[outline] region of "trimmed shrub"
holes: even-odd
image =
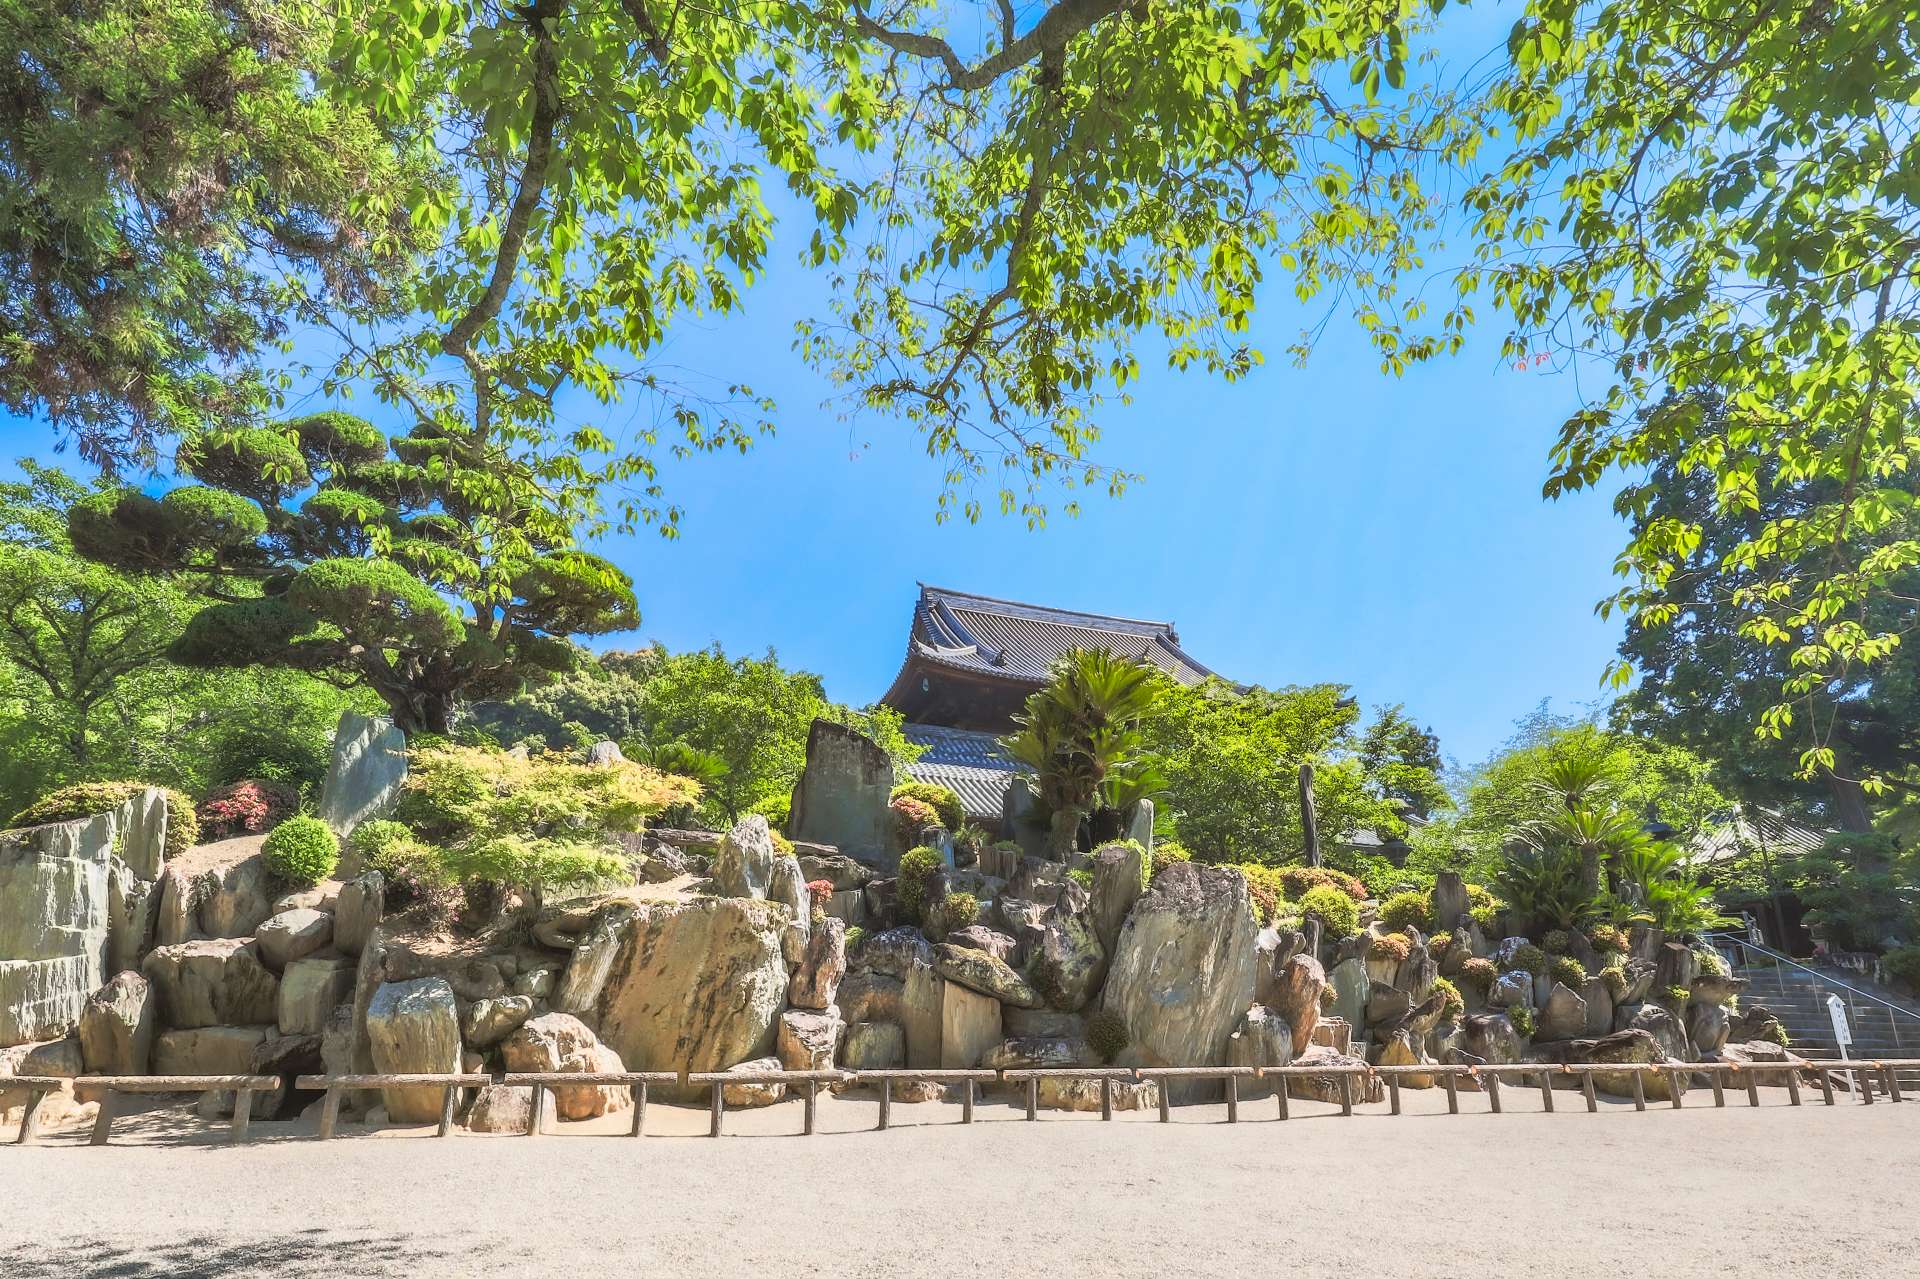
[[[778,830],[769,827],[769,832],[771,841],[777,855],[782,856],[792,855],[794,851],[794,843]]]
[[[760,814],[766,818],[770,828],[777,836],[782,834],[790,821],[791,799],[791,792],[782,792],[764,798],[754,803],[749,811]]]
[[[1271,923],[1284,903],[1284,893],[1278,872],[1275,868],[1257,864],[1242,864],[1235,867],[1246,881],[1250,898],[1254,906],[1256,918],[1263,926]]]
[[[1356,903],[1367,899],[1368,893],[1363,883],[1355,876],[1326,867],[1288,866],[1280,869],[1281,881],[1287,898],[1304,899],[1308,891],[1315,887],[1326,886],[1340,891]]]
[[[1442,959],[1453,943],[1454,938],[1452,932],[1439,932],[1431,936],[1428,940],[1427,945],[1430,956],[1437,961]]]
[[[1465,1005],[1463,995],[1453,982],[1446,978],[1442,977],[1435,979],[1431,990],[1443,995],[1445,999],[1441,1020],[1456,1020],[1465,1013]]]
[[[926,828],[939,824],[938,814],[932,806],[912,796],[902,796],[891,801],[889,807],[892,817],[894,835],[897,843],[906,848],[914,848]]]
[[[291,884],[313,884],[330,877],[338,863],[339,847],[337,838],[327,823],[315,817],[302,815],[289,818],[270,833],[262,845],[262,856],[268,870],[277,877]]]
[[[1458,974],[1459,985],[1472,989],[1483,996],[1491,989],[1497,975],[1497,971],[1492,961],[1485,958],[1476,957],[1465,960]]]
[[[1070,880],[1091,891],[1093,885],[1093,874],[1090,868],[1076,868],[1068,871],[1067,875]]]
[[[864,927],[856,925],[848,928],[844,935],[844,945],[845,953],[850,956],[856,952],[864,942],[867,934]]]
[[[901,857],[897,872],[896,889],[897,901],[905,919],[919,921],[923,917],[928,901],[928,890],[933,880],[945,867],[944,859],[937,850],[923,846],[911,849]]]
[[[386,819],[374,819],[362,823],[353,830],[347,841],[347,848],[357,859],[362,869],[379,871],[390,879],[414,869],[416,859],[423,847],[404,823]]]
[[[951,788],[937,784],[918,781],[910,781],[896,786],[890,794],[890,801],[910,798],[925,804],[933,811],[941,825],[950,832],[957,833],[966,821],[959,796]],[[917,839],[919,833],[916,829],[911,837]]]
[[[1411,954],[1411,941],[1405,934],[1396,932],[1373,937],[1368,946],[1368,954],[1371,959],[1389,959],[1395,962],[1405,961]]]
[[[927,908],[926,934],[934,941],[944,940],[948,934],[978,922],[980,915],[980,906],[976,896],[967,892],[951,892]]]
[[[1677,985],[1673,985],[1664,989],[1661,996],[1665,1001],[1675,1004],[1685,1004],[1691,999],[1689,988]]]
[[[1711,975],[1724,977],[1730,975],[1730,968],[1720,953],[1709,946],[1701,945],[1693,949],[1701,972]]]
[[[164,845],[165,858],[177,857],[199,842],[199,826],[192,802],[182,792],[166,787],[151,787],[149,783],[134,781],[80,783],[58,788],[14,815],[8,823],[9,830],[88,817],[111,811],[148,788],[160,789],[166,797],[168,812],[168,827]]]
[[[1151,855],[1151,863],[1149,867],[1149,879],[1166,867],[1181,862],[1188,862],[1192,860],[1190,853],[1177,841],[1168,840],[1156,843]]]
[[[1554,981],[1566,986],[1577,993],[1585,983],[1587,976],[1584,966],[1576,959],[1570,956],[1561,955],[1553,958],[1549,963],[1548,972]]]
[[[1300,897],[1301,910],[1304,916],[1320,919],[1325,937],[1329,939],[1346,938],[1359,930],[1357,901],[1341,889],[1322,883],[1309,888]]]
[[[1920,946],[1906,945],[1891,950],[1882,955],[1881,964],[1887,976],[1914,989],[1920,989]]]
[[[1472,921],[1484,932],[1490,934],[1496,931],[1497,916],[1504,905],[1485,887],[1477,884],[1466,884]]]
[[[298,810],[300,796],[296,786],[261,779],[243,779],[218,788],[209,794],[195,812],[201,830],[209,840],[263,832],[276,826]]]
[[[1627,975],[1622,967],[1609,966],[1602,969],[1598,975],[1608,992],[1611,999],[1617,1004],[1622,1000],[1628,987]]]
[[[1610,924],[1599,924],[1589,929],[1587,933],[1588,940],[1595,950],[1604,954],[1617,954],[1626,952],[1629,945],[1628,936],[1620,929]]]
[[[1425,930],[1432,926],[1432,894],[1415,891],[1404,891],[1393,894],[1382,905],[1380,913],[1381,924],[1393,932],[1401,932],[1410,927]]]
[[[806,887],[812,908],[823,911],[832,898],[834,890],[831,881],[823,879],[806,882]]]
[[[1505,1010],[1517,1033],[1523,1037],[1531,1037],[1535,1029],[1535,1016],[1532,1008],[1524,1005],[1514,1005]]]
[[[1319,1006],[1322,1014],[1330,1014],[1337,1005],[1337,994],[1331,982],[1322,987],[1319,997]]]
[[[1569,933],[1565,930],[1556,929],[1546,933],[1542,940],[1542,946],[1551,955],[1561,955],[1566,953],[1571,940]]]
[[[1090,1050],[1104,1063],[1111,1063],[1130,1046],[1130,1035],[1125,1020],[1115,1010],[1101,1009],[1093,1014],[1088,1020],[1086,1028],[1086,1041]]]
[[[1550,957],[1539,947],[1529,943],[1516,949],[1506,967],[1508,971],[1525,971],[1536,976],[1546,973]]]

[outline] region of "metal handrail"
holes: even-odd
[[[1920,1014],[1912,1010],[1860,989],[1762,945],[1756,944],[1737,934],[1726,932],[1712,932],[1704,935],[1711,941],[1725,941],[1770,958],[1778,965],[1783,964],[1791,966],[1807,974],[1816,982],[1836,987],[1852,995],[1879,1005],[1893,1013],[1898,1013],[1920,1025]]]

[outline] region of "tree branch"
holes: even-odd
[[[896,51],[939,61],[948,73],[948,87],[965,91],[987,88],[1004,75],[1047,53],[1060,53],[1071,40],[1125,7],[1125,0],[1063,0],[1046,11],[1035,26],[1024,35],[1013,38],[1010,12],[1002,5],[1004,42],[1003,48],[969,68],[945,39],[886,28],[856,7],[855,21],[858,32]]]

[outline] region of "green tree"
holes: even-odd
[[[253,358],[285,334],[294,296],[379,310],[388,301],[387,280],[406,269],[424,241],[408,216],[434,184],[438,161],[429,135],[381,130],[367,111],[336,91],[342,70],[327,58],[333,29],[332,7],[306,0],[109,0],[7,0],[0,13],[0,266],[0,404],[20,415],[42,412],[77,440],[82,457],[108,463],[151,459],[155,441],[181,432],[250,421],[275,388]]]
[[[1161,759],[1167,778],[1166,799],[1181,843],[1202,859],[1231,863],[1281,864],[1299,860],[1304,850],[1297,777],[1301,763],[1313,763],[1316,813],[1324,841],[1337,842],[1364,828],[1392,838],[1408,834],[1408,814],[1424,817],[1450,803],[1438,777],[1438,742],[1412,724],[1399,707],[1384,708],[1362,732],[1362,712],[1343,686],[1328,684],[1280,689],[1238,688],[1217,680],[1171,690],[1147,726],[1148,743]]]
[[[572,661],[566,636],[628,630],[639,620],[628,578],[608,562],[574,548],[573,522],[591,495],[562,474],[478,431],[421,424],[395,440],[343,413],[321,413],[275,427],[207,433],[182,445],[178,465],[203,483],[173,489],[157,499],[133,490],[108,491],[74,505],[68,525],[79,553],[116,567],[169,573],[220,600],[197,613],[168,651],[174,661],[202,667],[289,667],[373,690],[405,732],[448,733],[461,701],[511,691]]]
[[[1514,317],[1513,355],[1557,344],[1565,361],[1601,378],[1562,425],[1546,490],[1551,497],[1625,475],[1630,509],[1642,500],[1641,468],[1667,465],[1650,483],[1698,482],[1713,514],[1746,534],[1716,537],[1711,560],[1699,560],[1709,518],[1699,505],[1639,521],[1617,565],[1628,583],[1606,604],[1646,630],[1680,622],[1694,601],[1710,596],[1723,632],[1772,650],[1773,695],[1754,716],[1764,737],[1798,736],[1803,770],[1849,770],[1825,704],[1833,687],[1887,667],[1912,623],[1909,608],[1882,606],[1907,594],[1920,553],[1910,478],[1920,457],[1920,155],[1912,106],[1920,86],[1920,37],[1905,6],[1862,0],[1754,4],[1744,0],[1532,0],[1510,37],[1511,68],[1490,101],[1516,127],[1518,149],[1467,197],[1486,250],[1461,284],[1489,291]]]

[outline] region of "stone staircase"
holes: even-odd
[[[1743,946],[1722,944],[1719,948],[1733,962],[1734,972],[1752,983],[1741,998],[1743,1007],[1762,1006],[1776,1014],[1789,1033],[1791,1051],[1814,1060],[1834,1060],[1841,1056],[1827,1005],[1828,996],[1835,993],[1848,1005],[1847,1020],[1853,1038],[1846,1055],[1856,1059],[1920,1059],[1920,1005],[1854,973],[1830,972]],[[1920,1089],[1920,1066],[1899,1072],[1903,1088]]]

